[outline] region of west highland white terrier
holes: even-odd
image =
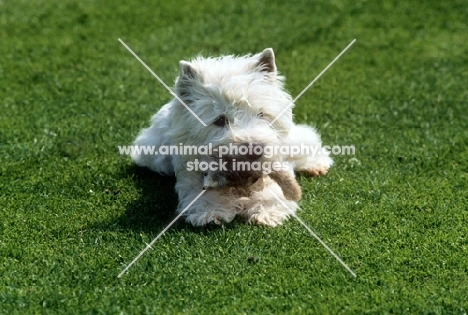
[[[321,138],[313,128],[303,125],[295,125],[292,120],[292,98],[284,89],[283,78],[277,71],[273,50],[269,48],[258,54],[240,57],[224,56],[217,58],[198,57],[188,62],[181,60],[179,74],[175,84],[175,98],[159,110],[152,118],[150,127],[141,131],[133,145],[154,147],[159,154],[133,153],[132,157],[136,164],[165,175],[176,175],[176,189],[179,199],[178,211],[185,209],[200,193],[203,188],[207,190],[185,211],[186,221],[196,226],[201,226],[211,223],[219,224],[232,221],[237,214],[253,224],[276,226],[296,211],[301,193],[294,176],[294,171],[303,172],[313,176],[325,174],[333,163],[328,151],[321,149],[309,154],[303,152],[292,154],[283,148],[321,148]],[[236,163],[244,163],[241,168]]]

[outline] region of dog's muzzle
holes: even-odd
[[[247,154],[244,155],[246,161],[252,162],[260,160],[263,156],[263,144],[259,143],[243,143],[238,147],[246,147],[247,149]]]

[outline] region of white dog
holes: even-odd
[[[152,118],[151,126],[141,131],[135,141],[135,146],[152,146],[156,148],[189,146],[211,146],[215,153],[205,154],[194,152],[187,154],[131,154],[135,163],[165,175],[175,175],[177,180],[176,188],[179,198],[178,212],[186,208],[202,191],[206,174],[201,168],[194,168],[194,161],[216,161],[219,147],[233,145],[249,147],[250,151],[242,156],[237,152],[220,157],[219,162],[237,160],[263,166],[275,165],[290,173],[294,179],[294,171],[302,171],[314,176],[325,174],[333,163],[327,151],[320,150],[314,154],[301,154],[293,156],[276,152],[272,155],[263,154],[262,149],[267,147],[292,146],[321,146],[320,136],[315,130],[307,126],[294,124],[292,120],[292,98],[283,88],[283,78],[277,72],[273,50],[269,48],[258,54],[240,57],[224,56],[217,58],[196,58],[189,62],[181,61],[179,75],[175,84],[175,98],[159,110]],[[210,223],[220,224],[232,221],[237,214],[252,223],[273,226],[278,225],[298,208],[296,201],[287,199],[280,186],[264,171],[244,174],[238,171],[242,184],[229,185],[229,181],[220,187],[210,188],[185,212],[187,222],[200,226]],[[236,169],[228,165],[230,174],[236,173]]]

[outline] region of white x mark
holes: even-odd
[[[343,55],[354,43],[356,40],[355,38],[335,59],[331,62],[329,64],[321,73],[304,88],[301,93],[299,93],[293,101],[280,112],[274,120],[270,122],[269,126],[270,126],[294,104],[296,100],[302,96],[322,75],[323,74]]]
[[[303,221],[290,209],[287,206],[276,194],[271,191],[269,192],[289,211],[291,215],[301,223],[309,232],[313,237],[317,239],[322,246],[329,251],[331,255],[337,259],[354,277],[358,277],[357,276],[336,253],[333,252],[312,230],[311,228],[306,225],[304,221]]]
[[[173,221],[172,221],[158,234],[156,238],[154,238],[152,242],[148,243],[150,244],[144,243],[147,245],[133,260],[130,264],[128,264],[118,276],[119,279],[137,260],[149,249],[153,249],[152,246],[176,221],[183,215],[202,194],[206,192],[205,190],[202,190],[195,198],[192,202],[187,205],[187,207],[180,212]]]

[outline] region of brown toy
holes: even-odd
[[[286,199],[290,200],[297,201],[301,198],[301,189],[293,174],[283,170],[277,171],[271,171],[269,174],[265,174],[261,171],[232,171],[229,170],[225,171],[208,171],[203,174],[203,189],[217,189],[225,187],[247,187],[255,183],[259,178],[268,176],[280,186]]]

